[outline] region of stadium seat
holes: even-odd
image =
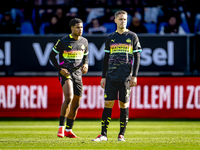
[[[104,23],[103,26],[107,28],[107,33],[111,33],[116,31],[116,27],[115,23]]]
[[[45,34],[45,27],[49,26],[51,24],[47,22],[45,22],[41,24],[40,29],[40,34],[43,35]]]
[[[161,22],[159,25],[158,30],[158,34],[160,32],[161,28],[168,24],[167,22]]]
[[[150,33],[151,34],[156,33],[156,24],[154,23],[144,23],[143,25],[145,26],[149,34]]]
[[[190,33],[189,27],[187,23],[182,23],[180,24],[186,33]]]
[[[21,25],[21,34],[29,34],[34,35],[35,33],[32,25],[31,22],[27,21],[25,23],[24,21]]]

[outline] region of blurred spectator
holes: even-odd
[[[34,0],[34,4],[37,5],[42,5],[42,1],[44,0]]]
[[[54,13],[53,9],[47,8],[49,9],[33,9],[32,14],[32,18],[34,29],[36,33],[44,34],[44,28],[50,24],[50,21],[52,17],[54,14]]]
[[[164,26],[161,27],[160,35],[161,34],[169,33],[172,34],[177,34],[175,33],[180,34],[186,34],[186,32],[184,30],[180,25],[180,23],[176,16],[173,16],[169,17],[168,23]]]
[[[121,6],[122,4],[122,0],[116,0],[115,3],[116,5]]]
[[[11,11],[11,16],[14,21],[17,22],[21,23],[25,20],[23,10],[24,12],[24,9],[12,8]]]
[[[134,32],[137,33],[147,33],[147,30],[145,26],[143,25],[142,24],[138,17],[134,17],[133,16],[132,21],[129,27],[128,28],[129,30]]]
[[[34,13],[37,13],[33,15],[35,16],[34,17],[33,21],[34,21],[41,25],[43,23],[48,21],[49,23],[51,18],[54,14],[54,13],[53,9],[40,9]]]
[[[0,22],[3,21],[5,22],[4,12],[10,9],[11,18],[13,19],[13,23],[18,26],[18,33],[20,33],[20,26],[25,20],[25,9],[29,10],[30,21],[34,28],[35,33],[42,33],[38,31],[40,30],[42,25],[44,27],[50,24],[50,19],[53,15],[57,15],[58,19],[58,25],[62,33],[70,33],[71,31],[68,24],[71,19],[76,17],[80,18],[84,21],[84,25],[91,23],[92,19],[97,19],[101,22],[106,23],[112,23],[114,19],[114,12],[120,9],[126,10],[128,12],[128,16],[127,27],[129,27],[132,21],[132,17],[135,12],[136,11],[140,12],[137,17],[143,24],[146,28],[149,34],[149,25],[154,23],[157,29],[156,33],[159,33],[161,28],[161,24],[168,22],[168,17],[172,15],[178,14],[178,15],[182,21],[180,25],[186,33],[199,32],[200,28],[199,18],[197,14],[200,13],[198,9],[197,1],[193,2],[188,0],[166,0],[162,1],[156,0],[97,0],[85,0],[81,1],[77,0],[11,0],[1,1],[0,3],[1,8],[0,15]],[[69,6],[77,6],[70,9]],[[164,33],[163,26],[161,33]],[[130,10],[134,10],[134,12],[130,12]],[[107,33],[109,29],[107,26]],[[43,14],[49,14],[49,16]],[[178,31],[179,27],[178,29],[173,28]],[[49,19],[44,19],[46,17]],[[12,1],[12,4],[9,3]],[[81,12],[81,14],[78,13]]]
[[[126,11],[128,16],[127,19],[127,26],[128,28],[131,24],[133,16],[139,17],[137,18],[141,20],[141,14],[136,10],[132,8],[125,8]]]
[[[72,7],[71,9],[70,7],[70,11],[65,15],[69,18],[70,18],[70,20],[74,18],[78,18],[79,16],[78,12],[78,8],[74,7]]]
[[[63,11],[63,9],[59,8],[56,10],[56,15],[58,19],[57,24],[58,24],[58,28],[59,28],[61,33],[66,33],[67,32],[67,28],[66,30],[67,26],[67,22],[68,24],[66,16],[64,16]]]
[[[34,35],[35,33],[31,20],[31,14],[30,16],[29,10],[26,9],[24,12],[24,20],[21,24],[21,34],[30,34]]]
[[[106,8],[105,11],[105,15],[99,18],[101,20],[106,23],[108,23],[112,22],[113,24],[114,18],[114,14],[111,10],[110,8]]]
[[[50,22],[51,19],[54,14],[54,13],[53,9],[46,9],[48,10],[41,9],[38,11],[34,9],[32,16],[32,17],[34,28],[37,34],[38,33],[43,34],[45,33],[44,28],[47,26],[49,26]]]
[[[45,34],[52,33],[63,33],[63,31],[59,28],[58,19],[58,18],[55,14],[51,19],[50,25],[45,27],[44,30]]]
[[[159,18],[164,15],[164,14],[161,8],[159,7],[145,7],[144,10],[144,22],[149,23],[158,23],[158,18]]]
[[[101,17],[105,15],[104,10],[104,8],[86,8],[86,10],[88,13],[87,19],[86,23],[88,24],[91,23],[92,19],[96,19]]]
[[[7,33],[11,34],[20,33],[20,24],[15,22],[12,18],[11,15],[11,13],[9,12],[5,12],[5,14],[1,21],[0,26],[0,33]]]
[[[90,28],[89,26],[88,33],[91,34],[99,34],[106,33],[107,29],[102,25],[100,25],[100,23],[98,19],[92,19],[91,26]]]
[[[71,33],[71,29],[69,25],[70,20],[74,18],[79,18],[78,9],[79,8],[73,7],[71,8],[70,8],[69,12],[67,12],[65,20],[65,32],[67,33]]]

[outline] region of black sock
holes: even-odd
[[[60,116],[59,125],[60,126],[64,126],[66,119],[66,117],[62,116]]]
[[[101,120],[102,128],[101,135],[107,136],[107,129],[109,125],[110,120],[111,122],[111,117],[112,109],[110,108],[104,108],[102,116],[102,122]]]
[[[124,109],[120,108],[121,112],[120,113],[120,130],[119,135],[124,135],[128,121],[129,111],[129,109],[127,108]]]
[[[74,122],[74,120],[72,119],[68,119],[67,117],[66,128],[67,129],[72,129]]]

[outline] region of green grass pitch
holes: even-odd
[[[99,134],[100,134],[101,124],[100,120],[84,120],[76,119],[73,130],[74,133],[81,138],[77,139],[63,138],[57,138],[58,123],[58,119],[18,119],[8,120],[0,118],[0,149],[87,149],[104,149],[124,150],[122,149],[139,150],[141,149],[146,150],[151,149],[163,150],[167,149],[172,150],[195,149],[200,149],[200,120],[150,120],[152,119],[144,120],[139,119],[133,120],[129,120],[125,136],[126,142],[118,142],[117,137],[119,130],[119,120],[111,120],[108,131],[108,141],[98,142],[90,141],[94,138]]]

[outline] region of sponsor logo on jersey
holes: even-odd
[[[66,51],[64,49],[63,57],[66,59],[82,59],[84,54],[84,51],[80,50]]]
[[[110,46],[110,51],[111,55],[113,53],[127,53],[132,54],[133,53],[133,49],[131,45],[127,44],[114,44]]]

